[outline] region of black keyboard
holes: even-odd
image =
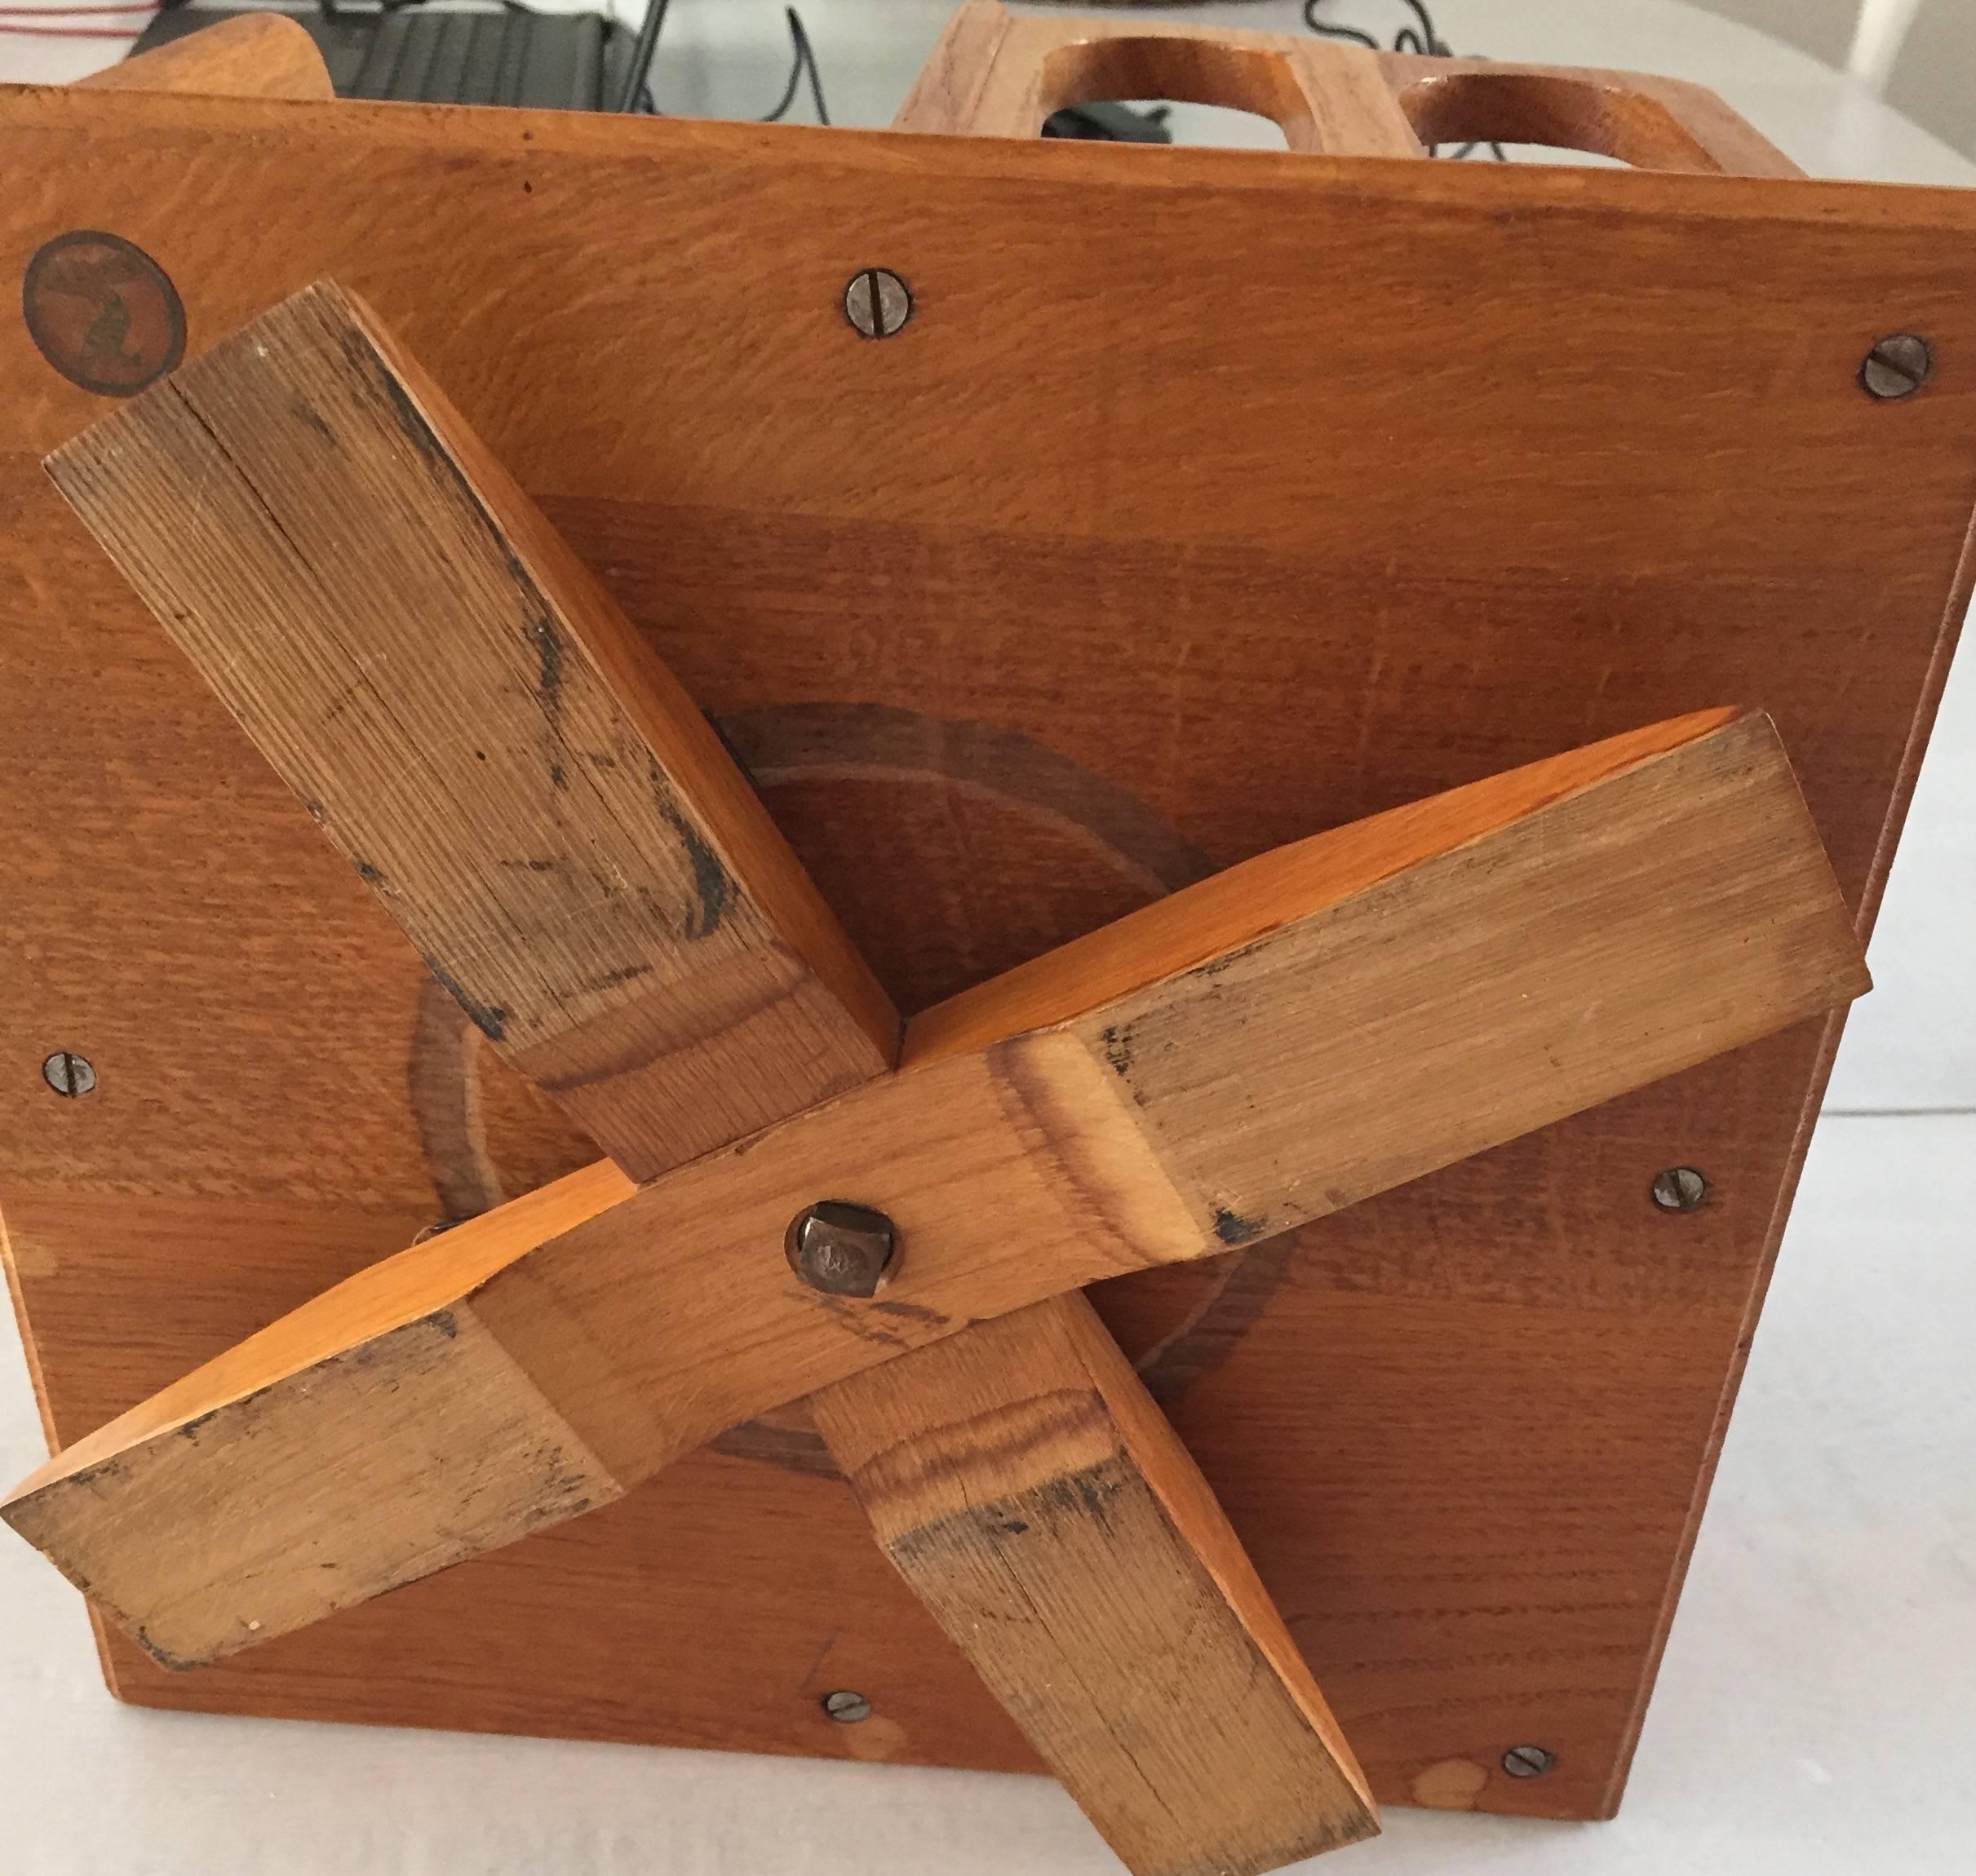
[[[438,11],[411,6],[388,12],[339,10],[334,16],[312,11],[292,14],[317,42],[339,96],[374,100],[598,110],[605,108],[612,30],[601,15],[547,15],[511,9]],[[244,11],[181,7],[154,15],[133,49],[135,55]]]

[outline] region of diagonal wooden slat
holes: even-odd
[[[295,296],[51,457],[53,476],[165,625],[497,1049],[556,1100],[634,1178],[646,1178],[860,1083],[891,1065],[897,1016],[700,713],[564,544],[432,387],[333,288]]]
[[[1071,1790],[1103,1790],[1109,1801],[1093,1821],[1129,1869],[1264,1869],[1331,1849],[1363,1834],[1350,1826],[1370,1814],[1351,1754],[1213,1494],[1193,1465],[1166,1462],[1169,1429],[1083,1295],[1074,1294],[1009,1315],[861,1374],[814,1397],[815,1420],[866,1507],[888,1555]],[[1312,1772],[1318,1790],[1281,1786],[1289,1759],[1274,1743],[1283,1730],[1326,1741]],[[1093,1663],[1104,1664],[1098,1690],[1086,1683]]]
[[[899,1026],[887,1001],[685,694],[433,387],[358,308],[326,286],[296,296],[60,457],[55,474],[188,653],[409,933],[493,1045],[590,1130],[623,1174],[644,1179],[866,1082],[888,1068]],[[1066,1673],[1026,1701],[1024,1719],[1101,1832],[1130,1844],[1134,1869],[1262,1869],[1376,1830],[1365,1784],[1300,1657],[1250,1631],[1282,1629],[1255,1581],[1177,1439],[1114,1348],[1085,1421],[1136,1502],[1186,1506],[1186,1513],[1128,1532],[1093,1498],[1066,1502],[1066,1546],[1048,1566]],[[443,1459],[436,1422],[411,1436],[380,1421],[368,1375],[326,1380],[321,1459],[384,1480]],[[557,1414],[525,1405],[493,1431],[497,1449],[531,1469],[543,1510],[577,1511],[596,1495]],[[1075,1294],[1047,1299],[993,1334],[994,1364],[1040,1387],[1074,1339],[1108,1339]],[[1113,1657],[1105,1615],[1141,1546],[1160,1566],[1137,1613],[1154,1644],[1132,1670]],[[1243,1786],[1252,1801],[1235,1812],[1183,1794],[1147,1817],[1134,1751],[1199,1768],[1202,1794]],[[941,1375],[895,1364],[888,1427],[908,1450],[911,1399],[941,1424]],[[507,1357],[462,1318],[437,1332],[498,1392]],[[1210,1677],[1231,1703],[1222,1728],[1202,1735],[1180,1675]],[[1008,1631],[958,1630],[955,1639],[993,1681]],[[1220,1560],[1194,1554],[1197,1530]],[[392,1524],[383,1489],[373,1516]]]
[[[367,1270],[56,1457],[0,1507],[7,1519],[167,1657],[196,1661],[304,1623],[615,1495],[724,1427],[995,1316],[1121,1271],[1201,1254],[1330,1212],[1844,1002],[1867,987],[1859,947],[1774,732],[1761,715],[1713,712],[1610,741],[1265,855],[931,1011],[910,1024],[899,1072],[635,1190],[613,1168],[583,1173]],[[789,1273],[780,1245],[789,1217],[820,1196],[852,1196],[885,1210],[902,1233],[898,1271],[875,1299],[823,1306]],[[392,1468],[325,1467],[321,1423],[360,1404]]]

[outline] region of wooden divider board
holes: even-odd
[[[1976,484],[1976,197],[1823,184],[859,135],[661,122],[21,91],[0,93],[0,270],[78,228],[137,242],[176,286],[193,352],[314,277],[344,280],[389,321],[722,724],[826,896],[907,1011],[1259,849],[1682,710],[1750,702],[1773,712],[1849,899],[1871,910],[1966,587],[1959,563]],[[1583,1817],[1616,1802],[1825,1055],[1809,1026],[1221,1263],[1128,1279],[1096,1299],[1207,1472],[1384,1799]],[[52,1428],[70,1440],[374,1254],[594,1155],[498,1067],[61,506],[37,462],[108,406],[55,374],[11,315],[0,333],[0,831],[14,869],[4,910],[0,1175],[11,1268]],[[154,1705],[1013,1768],[1035,1761],[883,1560],[811,1430],[782,1415],[732,1432],[609,1509],[209,1670],[175,1676],[110,1644],[117,1691]],[[1925,332],[1941,363],[1922,396],[1875,405],[1854,376],[1876,335]],[[894,340],[860,340],[837,311],[849,274],[878,263],[911,283],[915,318]],[[1708,1172],[1711,1204],[1675,1217],[1647,1202],[1652,1173],[1677,1162]],[[61,1046],[95,1064],[95,1093],[58,1099],[37,1071]],[[1510,1780],[1499,1756],[1526,1741],[1559,1753],[1546,1778]],[[832,1688],[866,1692],[875,1717],[839,1726],[817,1705]]]

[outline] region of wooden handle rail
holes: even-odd
[[[1317,38],[1137,20],[1129,15],[1083,18],[1012,15],[996,0],[969,0],[952,20],[894,123],[895,129],[1005,137],[1035,137],[1052,111],[1099,100],[1156,97],[1250,110],[1278,124],[1291,151],[1306,154],[1421,157],[1424,145],[1478,139],[1545,144],[1610,156],[1638,168],[1795,177],[1799,170],[1705,87],[1650,75],[1388,54]]]

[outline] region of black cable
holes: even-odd
[[[1381,42],[1371,34],[1360,29],[1323,22],[1317,16],[1318,7],[1323,0],[1305,0],[1304,18],[1307,29],[1314,33],[1331,38],[1355,43],[1374,51],[1382,50]]]
[[[788,81],[778,104],[759,122],[778,122],[789,112],[806,75],[818,123],[830,125],[817,59],[801,18],[793,6],[785,8],[794,54]],[[631,59],[630,87],[623,109],[649,115],[660,115],[650,87],[649,70],[658,36],[669,0],[656,0],[646,18]]]
[[[1410,51],[1421,55],[1445,57],[1452,55],[1451,46],[1439,39],[1433,20],[1422,0],[1403,0],[1419,22],[1419,32],[1403,27],[1396,34],[1393,48],[1397,51]]]
[[[801,20],[794,6],[785,8],[795,55],[787,84],[780,102],[759,121],[771,123],[780,121],[792,104],[806,71],[818,123],[827,126],[830,123],[814,51]]]
[[[1417,26],[1402,26],[1395,34],[1390,51],[1433,57],[1452,57],[1452,48],[1441,38],[1424,0],[1402,0],[1417,21]],[[1320,36],[1357,44],[1374,51],[1385,50],[1375,35],[1360,28],[1325,22],[1318,18],[1318,11],[1324,0],[1305,0],[1303,15],[1307,29]],[[1454,152],[1451,160],[1463,160],[1482,145],[1480,139],[1468,142]],[[1488,139],[1487,146],[1499,162],[1509,161],[1500,143]],[[1439,145],[1428,145],[1429,157],[1438,157]]]

